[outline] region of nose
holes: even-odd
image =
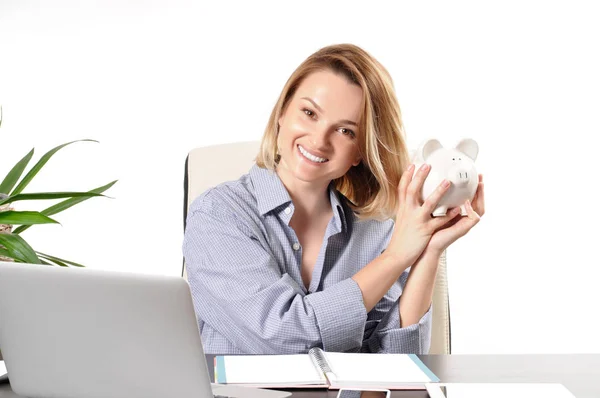
[[[312,133],[309,141],[315,150],[319,150],[324,151],[328,148],[329,132],[327,126],[323,125],[316,128]]]
[[[453,184],[458,186],[467,184],[469,180],[469,174],[466,168],[459,168],[455,170],[451,179]]]

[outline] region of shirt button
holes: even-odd
[[[292,246],[295,251],[296,249],[296,251],[300,249],[300,244],[297,242],[295,242]]]
[[[291,213],[291,209],[292,208],[288,207],[284,210],[285,214],[289,214],[288,215]]]

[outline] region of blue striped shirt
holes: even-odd
[[[363,303],[361,290],[351,277],[385,250],[393,232],[393,221],[359,220],[348,206],[345,197],[330,184],[329,189],[333,216],[327,227],[322,246],[315,265],[310,286],[306,289],[301,277],[301,249],[295,231],[288,225],[294,213],[294,205],[285,187],[275,172],[254,165],[249,172],[236,181],[226,182],[206,191],[193,202],[189,210],[183,248],[192,295],[205,352],[216,354],[275,354],[306,353],[312,346],[335,352],[382,352],[426,354],[429,350],[431,334],[431,307],[418,323],[400,329],[398,300],[406,283],[409,269],[405,271],[375,307],[368,314]]]

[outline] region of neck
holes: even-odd
[[[295,211],[295,215],[302,215],[302,218],[313,219],[319,218],[324,214],[331,212],[331,207],[328,188],[330,182],[310,182],[300,181],[294,178],[289,178],[288,174],[277,169],[277,173],[288,192],[294,205]]]

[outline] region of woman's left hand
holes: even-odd
[[[472,202],[466,201],[465,206],[467,213],[466,217],[459,214],[453,219],[435,232],[430,240],[426,250],[441,254],[445,249],[458,239],[466,234],[478,223],[485,212],[484,195],[484,189],[483,178],[480,173],[478,187]]]

